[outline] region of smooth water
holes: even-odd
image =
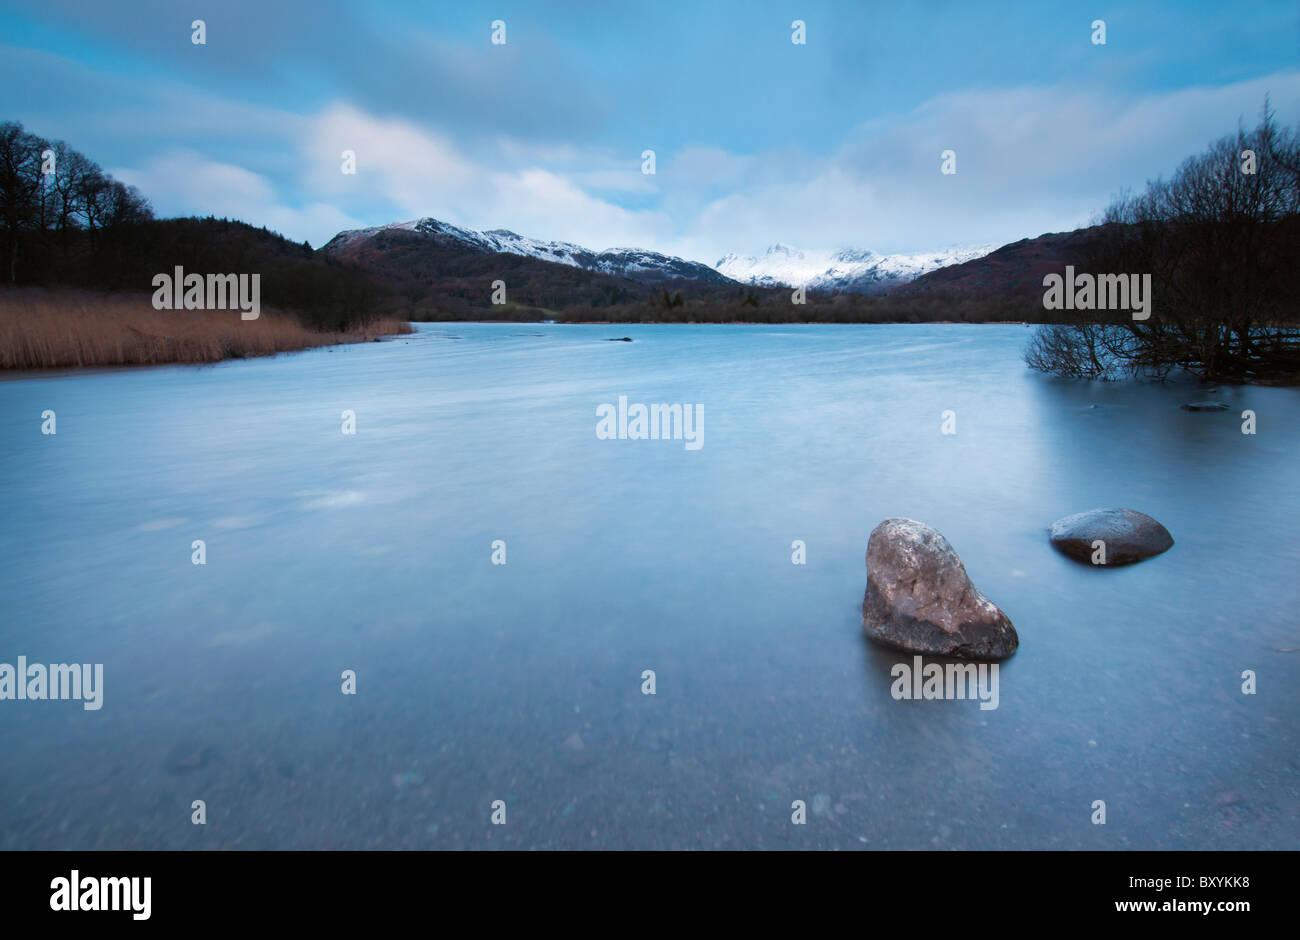
[[[1070,383],[1033,374],[1020,361],[1025,326],[604,326],[428,324],[410,338],[217,365],[23,377],[0,382],[0,662],[104,663],[103,709],[89,712],[73,701],[0,701],[0,848],[1300,848],[1300,490],[1300,391],[1289,389]],[[868,644],[859,631],[866,539],[879,520],[902,514],[944,532],[980,589],[1014,620],[1022,647],[1000,670],[999,703],[893,700],[889,667],[911,657]],[[1177,540],[1170,552],[1132,567],[1100,569],[1067,560],[1048,546],[1046,526],[1069,512],[1126,505],[1161,519]],[[596,406],[628,401],[703,405],[703,443],[597,439]],[[1210,396],[1231,404],[1228,413],[1189,413],[1177,405]],[[1241,410],[1257,412],[1258,434],[1241,434]],[[207,825],[191,825],[192,801],[206,801]],[[41,434],[43,410],[57,412],[57,435]],[[492,801],[506,801],[507,824],[491,825]],[[206,541],[206,566],[191,564],[193,540]],[[342,695],[342,672],[356,670],[357,694]],[[1242,694],[1243,670],[1256,671],[1257,695]],[[793,540],[806,542],[807,565],[791,563]],[[807,824],[791,824],[793,801],[806,801]],[[941,434],[943,411],[955,411],[957,434]],[[494,539],[506,542],[506,565],[492,564]],[[656,695],[641,694],[645,669],[655,670]],[[1092,824],[1094,800],[1106,801],[1106,825]],[[345,409],[356,412],[356,435],[341,433]]]

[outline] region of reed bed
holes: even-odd
[[[411,332],[409,324],[395,320],[378,320],[350,332],[321,332],[308,328],[290,314],[264,309],[257,320],[241,320],[238,310],[167,311],[153,309],[150,294],[109,294],[64,289],[0,288],[0,369],[32,369],[175,363],[208,363],[226,359],[269,355],[328,345],[369,341],[384,336]]]

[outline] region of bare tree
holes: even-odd
[[[100,230],[117,229],[153,217],[147,200],[133,187],[126,186],[103,172],[100,166],[61,141],[52,143],[26,132],[20,123],[8,122],[0,125],[0,247],[8,261],[8,280],[13,283],[36,270],[39,277],[41,256],[48,260],[50,243],[56,240],[66,252],[71,235],[85,231],[93,246]],[[47,150],[53,154],[53,173],[45,174]]]
[[[0,125],[0,218],[9,264],[9,279],[12,284],[16,278],[20,242],[24,233],[40,228],[42,209],[41,199],[42,193],[41,154],[49,146],[45,141],[24,131],[22,124],[7,122]]]
[[[1030,366],[1043,371],[1087,377],[1112,377],[1124,373],[1162,376],[1177,367],[1208,378],[1247,378],[1272,369],[1295,367],[1300,345],[1297,317],[1297,290],[1300,284],[1300,143],[1292,130],[1279,127],[1266,100],[1261,122],[1252,132],[1240,128],[1182,164],[1169,180],[1155,180],[1136,196],[1121,196],[1106,210],[1087,251],[1087,270],[1097,273],[1151,273],[1154,297],[1151,318],[1137,322],[1125,313],[1100,313],[1091,320],[1041,328],[1025,354]]]

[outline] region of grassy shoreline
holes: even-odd
[[[155,311],[149,293],[105,293],[59,288],[7,288],[0,291],[0,370],[29,370],[162,364],[198,364],[303,350],[322,346],[370,341],[413,331],[407,322],[384,319],[345,332],[322,332],[308,327],[291,314],[265,309],[257,320],[241,320],[238,310]]]

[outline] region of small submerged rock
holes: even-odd
[[[197,741],[190,739],[186,739],[179,742],[169,750],[165,763],[168,770],[173,773],[184,773],[200,769],[208,763],[212,755],[212,749]]]
[[[977,659],[1003,659],[1017,651],[1019,638],[1008,616],[974,587],[961,561],[943,535],[931,527],[908,518],[890,518],[879,524],[870,535],[866,556],[868,582],[863,604],[863,632],[870,638],[909,652]]]
[[[1124,508],[1090,510],[1065,517],[1053,523],[1050,529],[1050,539],[1053,546],[1067,556],[1091,564],[1097,548],[1093,544],[1098,541],[1104,543],[1105,566],[1114,566],[1131,564],[1162,553],[1172,547],[1174,540],[1166,528],[1155,519],[1140,512]]]
[[[567,737],[563,743],[562,748],[570,764],[575,767],[585,767],[591,764],[593,759],[581,736],[577,731]]]
[[[1180,407],[1185,410],[1197,412],[1218,411],[1224,411],[1229,410],[1229,406],[1224,403],[1216,401],[1200,401],[1202,402],[1184,403]]]
[[[415,786],[421,786],[424,782],[424,778],[421,773],[413,771],[409,771],[394,775],[392,779],[395,787],[400,790]]]

